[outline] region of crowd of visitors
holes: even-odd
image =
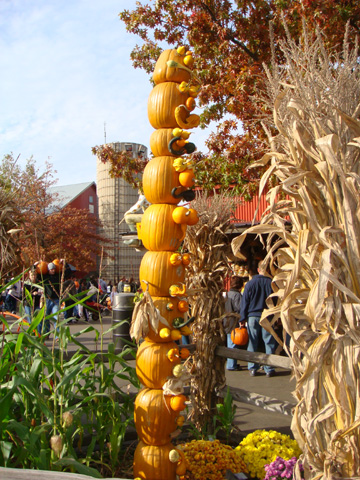
[[[65,319],[70,323],[80,320],[88,321],[97,321],[100,313],[105,313],[110,311],[117,293],[136,293],[140,288],[140,283],[131,278],[121,277],[118,282],[107,281],[96,275],[92,275],[87,278],[77,279],[74,269],[61,260],[56,265],[53,261],[47,265],[47,271],[40,275],[37,271],[37,262],[33,265],[24,281],[18,280],[14,277],[6,279],[9,286],[3,293],[1,304],[2,310],[15,314],[18,310],[17,304],[22,303],[23,307],[22,314],[26,315],[29,321],[38,310],[45,306],[45,313],[44,318],[37,327],[39,333],[48,333],[50,329],[50,321],[54,324],[55,338],[58,334],[58,313],[61,308]],[[250,265],[246,272],[246,276],[233,275],[230,280],[230,288],[226,293],[225,312],[235,314],[226,316],[223,323],[228,348],[239,348],[232,341],[231,332],[236,328],[246,326],[249,338],[247,348],[249,352],[258,352],[259,342],[263,343],[266,354],[274,354],[277,347],[277,343],[274,337],[259,324],[262,313],[267,307],[266,301],[272,293],[272,281],[265,269],[262,261],[256,265]],[[273,367],[265,365],[262,367],[258,363],[248,362],[248,369],[251,376],[256,376],[260,368],[264,369],[266,376],[271,378],[275,373]],[[231,371],[240,370],[237,360],[228,358],[226,364],[226,369]],[[189,343],[189,338],[183,338],[183,343]],[[83,303],[78,303],[80,299],[84,299]]]
[[[69,323],[73,323],[81,319],[85,321],[98,320],[100,312],[104,314],[109,313],[114,301],[115,294],[119,292],[137,292],[140,287],[140,283],[131,278],[122,277],[120,281],[116,284],[112,281],[107,282],[101,277],[94,275],[79,280],[76,276],[75,270],[62,259],[57,263],[49,262],[46,273],[38,274],[37,265],[41,262],[36,262],[29,271],[25,278],[14,282],[15,278],[10,276],[4,280],[6,285],[11,284],[8,288],[4,289],[0,301],[0,310],[15,314],[19,313],[26,316],[28,321],[44,306],[46,319],[40,322],[37,328],[39,333],[47,333],[50,329],[50,321],[53,323],[56,337],[58,333],[57,325],[59,309],[63,310],[63,316]],[[82,299],[86,300],[81,303],[77,303]]]

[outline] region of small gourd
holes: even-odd
[[[184,266],[188,266],[190,264],[191,260],[190,254],[188,253],[184,253],[182,256],[182,262]]]
[[[189,305],[187,301],[185,300],[180,300],[177,306],[179,311],[183,313],[183,312],[187,312],[189,309]]]
[[[184,410],[186,407],[186,403],[187,399],[185,395],[181,394],[173,396],[170,399],[170,406],[173,411],[178,412]]]
[[[176,341],[180,339],[182,335],[180,331],[176,329],[175,329],[173,330],[172,330],[170,334],[171,340]]]
[[[186,326],[180,328],[180,331],[182,335],[187,336],[191,335],[193,333],[191,328],[187,325],[184,325]]]
[[[176,266],[180,265],[182,263],[182,259],[181,255],[177,253],[173,253],[170,257],[169,262],[170,260],[171,265]]]
[[[185,360],[186,359],[190,356],[190,351],[186,348],[181,348],[180,353],[180,355],[181,359]]]
[[[179,181],[180,185],[189,188],[193,187],[195,184],[195,180],[194,171],[191,169],[187,169],[179,173]]]
[[[178,285],[171,285],[169,289],[169,294],[171,297],[182,296],[186,294],[186,285],[184,284],[180,284]]]
[[[175,363],[175,362],[179,363],[180,361],[180,356],[178,348],[173,348],[169,350],[167,354],[167,359],[168,357],[169,361]]]

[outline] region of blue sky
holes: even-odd
[[[145,72],[133,68],[129,58],[131,50],[140,40],[133,35],[128,34],[118,15],[123,8],[131,9],[136,3],[132,0],[0,0],[0,67],[2,72],[0,82],[0,157],[12,152],[22,164],[32,155],[40,168],[48,161],[53,164],[58,185],[64,185],[96,180],[96,160],[91,151],[92,146],[104,143],[104,122],[106,122],[106,142],[120,141],[141,143],[148,146],[150,136],[153,130],[147,119],[147,100],[152,87]],[[192,140],[200,147],[206,134],[198,129],[192,134]]]

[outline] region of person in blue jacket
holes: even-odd
[[[259,262],[257,269],[252,266],[249,270],[249,275],[251,278],[245,286],[240,307],[240,322],[247,321],[247,325],[249,338],[247,350],[251,352],[256,352],[258,347],[260,336],[262,337],[265,347],[266,354],[274,354],[277,346],[277,343],[274,337],[260,325],[260,320],[263,310],[267,308],[266,301],[269,296],[273,293],[272,286],[272,279],[266,273],[263,262]],[[251,376],[256,376],[260,365],[255,363],[249,362],[248,369]],[[272,377],[276,373],[272,366],[265,365],[264,370],[267,377]]]

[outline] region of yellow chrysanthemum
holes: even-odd
[[[301,453],[301,451],[296,441],[292,439],[288,436],[272,430],[268,431],[264,430],[257,430],[246,436],[235,450],[244,461],[248,468],[249,473],[253,477],[264,478],[265,474],[264,466],[275,460],[278,456],[286,460],[288,460],[294,456],[298,458]]]

